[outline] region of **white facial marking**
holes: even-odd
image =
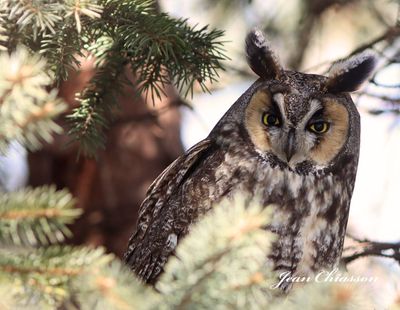
[[[320,101],[316,99],[314,99],[310,101],[310,109],[299,124],[298,128],[305,128],[305,127],[310,119],[316,112],[322,108],[322,105]]]
[[[284,98],[283,94],[279,93],[277,93],[273,95],[273,99],[275,103],[276,102],[279,108],[281,116],[282,116],[285,121],[286,124],[288,121],[286,117],[285,109],[285,105]]]

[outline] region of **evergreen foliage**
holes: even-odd
[[[29,149],[34,150],[39,148],[41,139],[48,142],[52,140],[52,133],[58,133],[62,130],[52,119],[61,113],[65,110],[66,106],[57,96],[57,90],[48,91],[46,88],[51,84],[51,78],[46,71],[46,63],[44,59],[37,55],[30,56],[26,48],[18,47],[15,52],[10,55],[4,52],[0,56],[0,153],[4,153],[10,141],[15,140]]]
[[[0,242],[4,244],[20,246],[29,246],[44,245],[64,241],[66,236],[71,236],[70,231],[66,225],[69,224],[81,213],[79,209],[73,209],[74,202],[71,195],[65,190],[58,191],[52,186],[45,186],[32,189],[26,189],[11,193],[5,193],[0,196],[0,217],[2,224],[0,227]]]
[[[122,265],[110,255],[106,255],[102,248],[94,249],[65,246],[61,244],[71,234],[68,225],[82,212],[74,207],[74,200],[71,194],[64,190],[57,191],[54,186],[45,186],[33,189],[27,188],[16,192],[4,193],[0,192],[0,305],[2,309],[17,309],[25,307],[32,309],[55,309],[62,306],[68,309],[85,308],[102,308],[97,304],[100,299],[105,309],[110,309],[108,305],[116,303],[115,309],[129,309],[140,300],[127,293],[134,285],[135,280],[131,274],[123,270]],[[4,70],[0,72],[0,144],[4,153],[10,141],[16,141],[32,149],[38,149],[43,141],[50,141],[53,133],[61,130],[54,122],[54,118],[64,110],[65,106],[56,96],[56,90],[47,90],[52,81],[51,77],[46,72],[46,61],[36,54],[30,55],[25,47],[19,46],[12,54],[2,53],[0,57],[0,64]],[[147,288],[141,287],[137,290],[143,295]],[[124,293],[120,298],[119,292]],[[84,289],[80,286],[85,283]]]
[[[143,94],[152,98],[162,96],[164,85],[173,84],[185,95],[192,92],[195,83],[199,84],[203,90],[207,90],[206,84],[215,80],[217,76],[217,70],[222,68],[221,62],[225,57],[222,50],[222,31],[189,26],[186,20],[172,18],[166,14],[157,12],[152,1],[144,0],[72,0],[56,2],[49,0],[3,0],[0,9],[0,40],[1,48],[12,52],[20,45],[27,46],[31,52],[40,53],[47,59],[47,71],[52,72],[56,83],[66,79],[69,71],[77,69],[81,57],[89,53],[96,56],[98,67],[97,73],[88,86],[79,97],[81,104],[70,116],[72,137],[81,143],[82,149],[86,154],[93,154],[98,147],[104,146],[105,130],[110,121],[110,113],[116,105],[116,98],[120,92],[123,84],[127,82],[124,69],[129,68],[136,78],[136,88],[138,95]]]
[[[270,287],[278,278],[265,263],[274,235],[263,229],[269,223],[269,211],[255,202],[251,203],[239,197],[232,201],[224,201],[194,226],[191,232],[178,246],[175,257],[171,258],[155,290],[140,283],[120,261],[100,248],[74,247],[61,244],[70,234],[68,226],[81,212],[74,208],[74,199],[69,192],[49,186],[33,189],[25,189],[12,193],[0,193],[0,309],[215,309],[324,309],[328,306],[332,309],[369,308],[359,304],[360,298],[365,299],[356,285],[344,286],[340,283],[299,287],[288,297]],[[80,97],[80,105],[70,116],[73,136],[81,142],[84,150],[91,151],[104,143],[104,132],[116,103],[116,96],[126,81],[124,70],[127,66],[137,75],[137,92],[161,97],[163,84],[172,83],[185,93],[197,82],[205,89],[207,82],[214,79],[224,57],[221,50],[221,31],[190,27],[185,20],[177,20],[155,11],[151,1],[137,0],[69,0],[60,2],[49,0],[2,0],[0,6],[0,150],[5,153],[10,141],[16,141],[30,149],[39,149],[43,141],[51,141],[52,135],[61,131],[60,127],[53,120],[67,108],[54,89],[58,82],[67,78],[69,71],[78,68],[80,56],[94,54],[98,64],[97,73]]]
[[[177,255],[168,262],[165,272],[154,290],[138,282],[129,270],[111,255],[106,255],[101,248],[94,249],[56,245],[33,247],[18,247],[0,242],[0,287],[7,287],[8,306],[12,309],[24,306],[41,309],[55,309],[61,306],[69,309],[215,309],[297,309],[297,305],[304,304],[306,309],[320,309],[326,306],[327,301],[333,306],[329,309],[352,309],[364,304],[358,286],[334,283],[299,287],[293,296],[282,296],[280,290],[271,290],[271,285],[277,281],[276,275],[265,265],[265,259],[274,236],[263,228],[269,223],[269,212],[254,202],[250,204],[240,197],[233,201],[225,201],[218,206],[195,226],[187,238],[181,242],[177,250]],[[0,228],[7,224],[8,218],[3,213],[0,217]],[[24,221],[22,217],[15,221]],[[13,233],[19,235],[16,228]]]
[[[165,273],[157,284],[157,289],[166,297],[169,307],[180,309],[210,309],[219,304],[236,309],[265,308],[271,295],[269,288],[275,277],[269,268],[265,264],[265,259],[269,252],[269,247],[275,236],[263,229],[269,222],[270,209],[262,209],[258,203],[249,203],[239,197],[234,203],[227,200],[223,202],[215,210],[212,215],[206,217],[199,225],[195,226],[188,237],[180,243],[176,253],[176,257],[171,258],[167,265]]]

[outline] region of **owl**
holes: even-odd
[[[144,282],[155,284],[167,261],[179,242],[190,230],[193,224],[223,198],[230,197],[239,192],[249,197],[259,197],[263,206],[274,208],[271,223],[267,228],[277,235],[267,260],[277,272],[289,272],[293,276],[309,276],[320,270],[329,270],[336,266],[341,255],[358,164],[360,137],[360,117],[349,93],[356,90],[368,77],[373,70],[376,62],[374,55],[365,52],[333,65],[329,76],[307,74],[283,69],[268,45],[261,31],[253,30],[246,36],[246,51],[249,65],[259,78],[244,92],[219,121],[207,138],[195,145],[184,155],[175,160],[151,185],[140,208],[137,229],[131,238],[123,260]]]

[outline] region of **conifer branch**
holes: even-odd
[[[47,248],[36,249],[28,251],[24,250],[16,256],[15,253],[0,250],[0,286],[10,281],[13,285],[8,293],[12,295],[14,305],[30,304],[40,308],[49,308],[53,309],[70,304],[74,301],[76,306],[80,309],[116,309],[120,310],[135,309],[157,309],[151,305],[160,304],[160,296],[149,288],[140,284],[127,269],[113,256],[105,253],[102,248],[93,249],[64,246],[51,246]]]
[[[80,64],[79,57],[84,57],[83,50],[83,40],[74,31],[75,29],[73,25],[67,23],[58,28],[57,35],[44,35],[41,41],[40,53],[48,60],[48,67],[54,75],[55,82],[58,86],[61,81],[66,81],[70,73],[79,68]]]
[[[0,244],[17,245],[33,245],[54,243],[63,241],[66,236],[70,236],[70,229],[66,226],[81,214],[80,209],[73,208],[74,201],[71,195],[65,190],[58,191],[52,186],[45,186],[40,188],[30,189],[26,189],[10,193],[4,193],[0,195]]]
[[[70,0],[59,3],[47,0],[6,0],[0,12],[4,18],[0,20],[0,33],[5,32],[0,40],[6,40],[4,45],[11,53],[20,43],[41,54],[47,59],[47,69],[54,73],[54,79],[56,83],[66,79],[70,70],[76,70],[79,66],[79,56],[88,55],[89,51],[101,57],[99,72],[79,98],[82,106],[71,115],[73,125],[71,132],[73,140],[82,140],[82,150],[86,153],[92,153],[99,147],[104,146],[105,129],[110,120],[110,112],[115,105],[116,86],[125,78],[122,73],[128,64],[136,79],[135,91],[154,100],[164,95],[164,86],[174,84],[185,96],[193,92],[194,85],[198,83],[203,91],[207,91],[207,83],[215,81],[218,76],[218,70],[223,68],[221,63],[226,57],[222,48],[222,31],[189,26],[186,20],[172,18],[166,14],[157,12],[154,8],[153,1],[143,0]],[[113,79],[103,72],[111,66]],[[102,46],[105,38],[108,44]],[[79,133],[76,127],[83,129]]]
[[[93,250],[86,248],[74,248],[66,246],[50,246],[52,247],[27,250],[21,250],[18,256],[15,253],[4,250],[0,250],[0,279],[9,281],[13,283],[14,289],[10,292],[14,297],[16,304],[19,305],[26,303],[33,305],[39,308],[53,305],[55,309],[65,301],[72,298],[75,293],[80,289],[80,285],[79,281],[80,277],[88,276],[92,271],[105,266],[111,261],[112,256],[104,254],[104,250],[100,248]]]
[[[47,3],[44,6],[42,1],[16,0],[11,0],[7,2],[9,10],[8,11],[8,18],[11,20],[15,20],[17,25],[22,29],[26,28],[33,32],[33,37],[36,38],[40,32],[49,32],[54,33],[54,27],[57,21],[61,21],[61,17],[62,16],[58,15],[60,9],[60,5],[56,3]]]
[[[66,10],[67,12],[66,17],[73,16],[75,20],[76,28],[78,33],[82,32],[82,27],[81,16],[85,16],[94,19],[101,17],[102,10],[102,6],[97,4],[97,1],[87,0],[71,0],[66,2]]]
[[[135,309],[190,309],[194,308],[263,309],[295,309],[299,307],[315,310],[323,308],[327,303],[334,309],[367,309],[372,307],[357,283],[337,283],[331,282],[300,285],[289,297],[279,295],[279,290],[271,291],[271,285],[277,283],[276,276],[265,263],[274,236],[263,228],[269,223],[269,209],[239,198],[233,201],[226,201],[217,206],[195,225],[189,235],[179,243],[176,254],[167,264],[164,274],[156,286],[158,292],[142,284],[117,260],[111,255],[106,255],[103,249],[76,248],[65,246],[53,246],[37,249],[0,247],[0,293],[3,286],[7,287],[10,299],[0,301],[12,307],[24,305],[30,308],[51,309],[74,307],[81,309],[116,309],[120,310]]]
[[[99,68],[87,87],[80,97],[81,103],[79,107],[74,109],[72,114],[68,116],[71,123],[69,134],[80,143],[81,149],[87,155],[94,155],[93,151],[100,147],[104,146],[105,140],[105,131],[112,120],[112,111],[117,104],[118,95],[122,92],[123,76],[124,66],[126,62],[123,57],[116,55],[108,60]],[[117,54],[118,52],[111,49],[109,53]]]
[[[61,127],[56,124],[52,119],[61,114],[67,106],[58,98],[55,90],[48,92],[46,88],[51,82],[51,78],[45,73],[46,63],[43,59],[36,55],[35,56],[29,55],[28,51],[24,48],[18,48],[16,52],[10,55],[3,53],[0,56],[0,93],[0,153],[5,151],[9,142],[15,140],[31,150],[39,148],[43,140],[49,142],[52,140],[52,133],[61,133]]]
[[[171,258],[166,267],[165,273],[161,278],[156,287],[165,297],[173,308],[179,309],[198,308],[206,308],[217,305],[229,305],[234,308],[248,308],[254,301],[255,296],[262,297],[256,301],[265,307],[271,294],[269,290],[270,281],[274,280],[273,272],[265,264],[265,259],[268,254],[270,245],[273,239],[273,234],[263,229],[269,222],[270,208],[264,209],[258,204],[239,198],[232,202],[226,201],[217,207],[194,227],[188,237],[181,241],[176,252],[176,257]]]
[[[203,218],[179,245],[175,255],[166,266],[165,272],[157,286],[158,292],[141,284],[117,259],[100,249],[78,248],[53,244],[64,240],[70,233],[67,226],[80,214],[79,210],[73,208],[74,200],[67,191],[56,191],[55,187],[43,187],[11,193],[0,193],[0,307],[20,307],[46,309],[72,308],[87,309],[180,309],[194,308],[281,309],[320,309],[329,304],[334,309],[363,308],[357,303],[358,291],[356,286],[348,288],[340,283],[306,285],[297,289],[295,294],[286,299],[278,298],[270,289],[277,277],[265,263],[274,236],[263,228],[269,223],[269,209],[241,199],[223,203]],[[162,96],[165,84],[173,84],[184,94],[189,94],[197,82],[205,91],[208,82],[214,81],[225,57],[222,50],[221,31],[189,26],[186,20],[175,19],[154,10],[152,1],[140,0],[5,0],[0,2],[0,50],[7,51],[0,55],[0,151],[5,150],[10,140],[16,140],[31,149],[39,148],[43,140],[50,141],[53,133],[60,132],[60,128],[52,120],[67,108],[57,97],[56,91],[49,91],[52,85],[67,78],[69,71],[78,69],[80,56],[95,55],[98,67],[95,76],[79,97],[81,104],[69,118],[72,124],[71,135],[82,143],[83,150],[88,153],[103,145],[107,128],[119,94],[126,81],[125,70],[130,69],[138,82],[134,87],[138,93],[153,98]],[[389,249],[398,257],[398,249],[386,244],[375,244],[384,256]],[[174,244],[179,236],[171,236]],[[357,257],[372,253],[356,253]]]
[[[145,286],[139,282],[121,262],[114,260],[102,268],[92,271],[90,275],[79,279],[86,289],[80,290],[77,295],[77,299],[82,307],[82,309],[114,309],[118,310],[141,309],[161,309],[162,305],[166,306],[162,300],[162,296],[149,287]]]

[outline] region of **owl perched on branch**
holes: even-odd
[[[368,77],[374,68],[376,60],[372,54],[364,53],[334,65],[329,77],[284,70],[267,44],[262,33],[255,29],[246,37],[246,49],[249,65],[259,78],[230,108],[207,137],[170,165],[152,184],[141,207],[136,231],[130,240],[125,256],[126,263],[143,281],[154,284],[162,272],[165,264],[181,239],[190,231],[191,225],[223,198],[232,196],[237,192],[250,196],[261,197],[261,203],[266,206],[273,204],[275,209],[269,229],[278,235],[268,259],[276,271],[289,272],[294,276],[310,275],[319,270],[332,268],[337,264],[341,255],[357,168],[360,139],[360,117],[348,92],[355,91]]]

